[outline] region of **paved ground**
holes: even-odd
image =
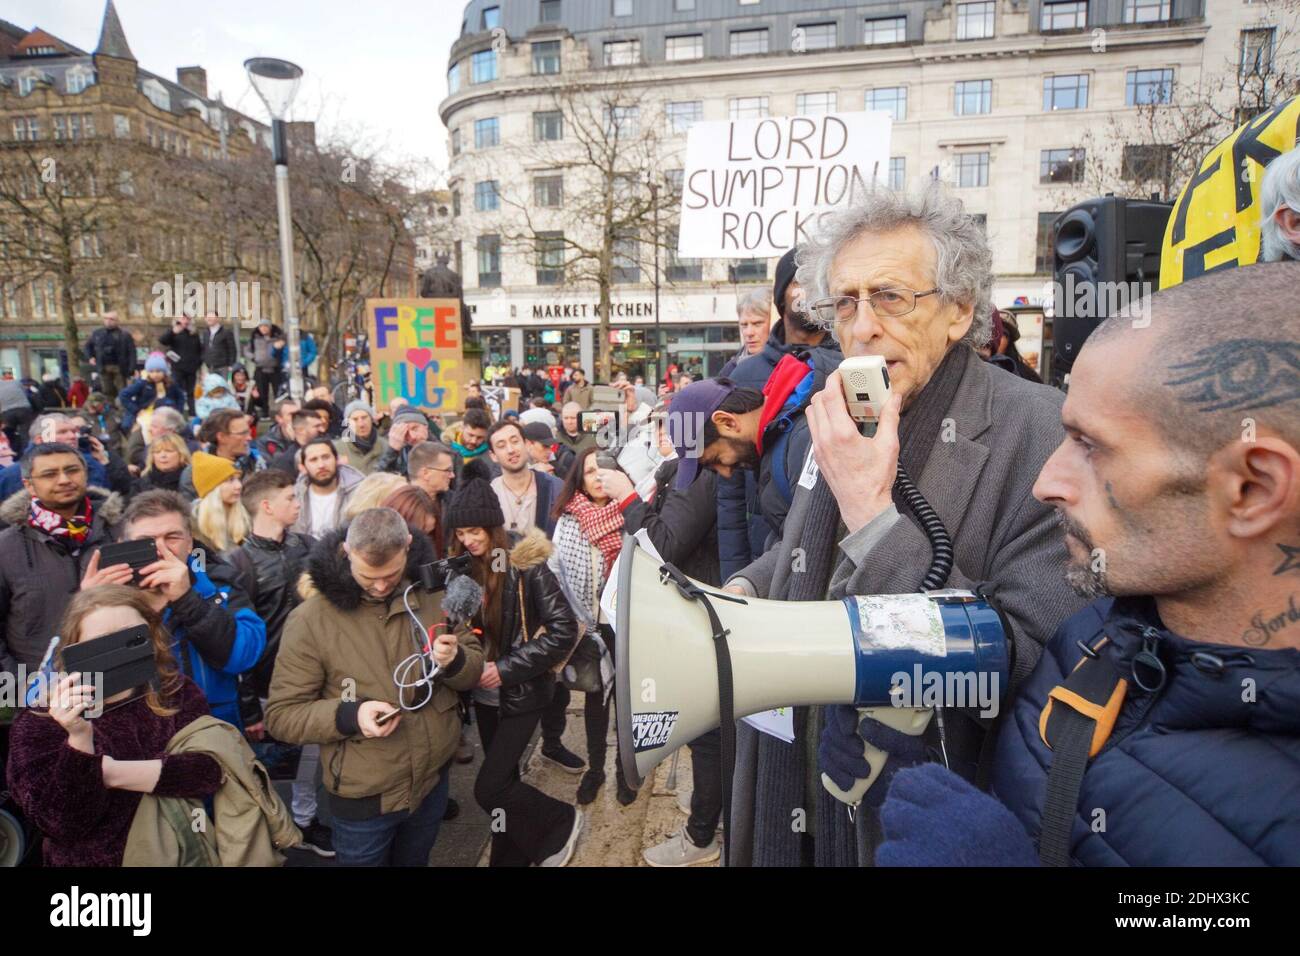
[[[607,781],[594,802],[582,808],[587,818],[570,866],[645,866],[641,851],[660,842],[684,825],[686,817],[677,807],[677,792],[691,790],[690,752],[684,749],[677,768],[677,789],[668,788],[671,761],[666,761],[643,786],[635,802],[624,808],[615,797],[615,728],[611,725],[606,766]],[[455,820],[444,822],[430,858],[431,867],[487,866],[488,816],[475,803],[471,789],[483,756],[475,728],[470,729],[476,757],[472,764],[452,765],[451,796],[460,804],[460,814]],[[574,803],[581,774],[568,774],[540,758],[540,734],[524,756],[525,780],[558,799]],[[581,695],[575,695],[564,735],[565,746],[586,759]],[[327,866],[333,864],[305,851],[291,851],[287,864],[294,866]],[[290,795],[288,782],[276,784],[286,802]]]

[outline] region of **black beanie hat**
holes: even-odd
[[[785,314],[785,295],[790,284],[794,281],[797,269],[796,258],[798,247],[796,246],[787,251],[778,262],[775,271],[773,295],[773,301],[777,311],[783,318]]]
[[[456,488],[444,510],[443,521],[446,528],[478,527],[489,528],[504,526],[505,520],[497,495],[490,485],[490,471],[481,456],[466,462]]]

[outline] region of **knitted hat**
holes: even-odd
[[[395,425],[403,423],[408,423],[421,424],[427,427],[429,423],[427,416],[419,409],[409,405],[404,405],[394,416],[391,422]]]
[[[225,458],[200,451],[194,453],[191,466],[193,483],[199,497],[202,498],[230,478],[239,474],[233,463]]]
[[[446,528],[477,527],[490,528],[504,526],[505,518],[498,498],[490,483],[490,470],[481,457],[466,462],[456,487],[444,509],[443,520]]]
[[[147,372],[159,371],[165,374],[169,372],[169,367],[166,359],[163,353],[155,351],[150,353],[147,358],[143,369]]]
[[[373,421],[376,418],[374,410],[371,406],[361,399],[357,399],[347,404],[344,413],[344,420],[349,420],[354,412],[359,411],[364,411],[370,416]]]

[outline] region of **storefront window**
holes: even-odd
[[[580,329],[531,329],[525,331],[524,352],[525,363],[532,367],[555,365],[568,365],[570,359],[580,359]]]
[[[478,333],[477,340],[483,351],[483,364],[494,366],[509,366],[511,357],[510,342],[510,334],[508,330],[485,330]]]
[[[20,349],[11,347],[0,348],[0,377],[6,376],[15,379],[21,378],[20,359]]]

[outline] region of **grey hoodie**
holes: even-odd
[[[340,464],[338,471],[338,492],[332,516],[328,524],[315,527],[311,525],[312,517],[311,506],[308,497],[310,493],[309,482],[306,473],[300,473],[295,486],[295,494],[301,505],[300,517],[291,530],[318,538],[344,524],[343,512],[356,488],[364,478],[364,474],[347,464]]]

